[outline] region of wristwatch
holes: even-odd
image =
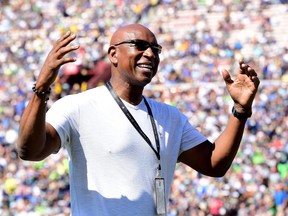
[[[232,113],[234,116],[235,117],[239,119],[246,119],[251,117],[252,116],[252,112],[250,113],[241,113],[237,112],[235,108],[234,107],[233,105],[232,112]]]

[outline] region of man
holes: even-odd
[[[122,27],[115,32],[111,39],[108,53],[111,64],[111,80],[105,85],[77,94],[67,96],[55,102],[46,114],[46,102],[50,86],[54,81],[61,66],[70,62],[75,62],[74,58],[65,57],[66,54],[78,49],[80,45],[68,46],[77,37],[68,32],[58,40],[49,54],[43,66],[33,90],[35,92],[24,113],[21,120],[17,147],[20,158],[34,161],[41,160],[58,151],[61,146],[66,146],[70,159],[71,199],[71,209],[72,215],[157,215],[165,215],[167,202],[175,166],[178,161],[184,163],[201,173],[209,176],[218,177],[223,176],[229,168],[236,154],[242,138],[246,120],[252,113],[252,105],[259,83],[256,72],[248,65],[240,62],[238,75],[233,81],[227,70],[223,70],[222,74],[228,91],[234,102],[233,115],[230,115],[226,128],[222,133],[213,143],[209,141],[190,124],[187,118],[174,107],[157,102],[142,95],[144,87],[150,82],[157,72],[161,47],[157,42],[154,34],[147,28],[138,24],[133,24]]]

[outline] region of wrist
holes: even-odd
[[[37,80],[33,85],[37,90],[46,92],[47,91],[51,91],[51,84],[44,82],[44,83],[40,81]]]
[[[241,110],[235,108],[235,106],[232,107],[232,112],[233,116],[239,119],[246,119],[251,117],[252,115],[252,110],[250,109],[243,109],[245,108],[239,109]]]
[[[45,98],[45,102],[47,102],[49,99],[49,97],[51,93],[51,89],[49,86],[48,90],[44,90],[44,88],[37,88],[35,83],[32,88],[33,92],[40,98]]]

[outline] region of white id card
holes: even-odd
[[[166,213],[166,209],[165,192],[165,187],[164,178],[155,178],[155,184],[156,202],[156,210],[158,215],[165,215]]]

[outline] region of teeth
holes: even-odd
[[[144,68],[152,69],[153,67],[150,65],[144,64],[140,64],[137,66]]]

